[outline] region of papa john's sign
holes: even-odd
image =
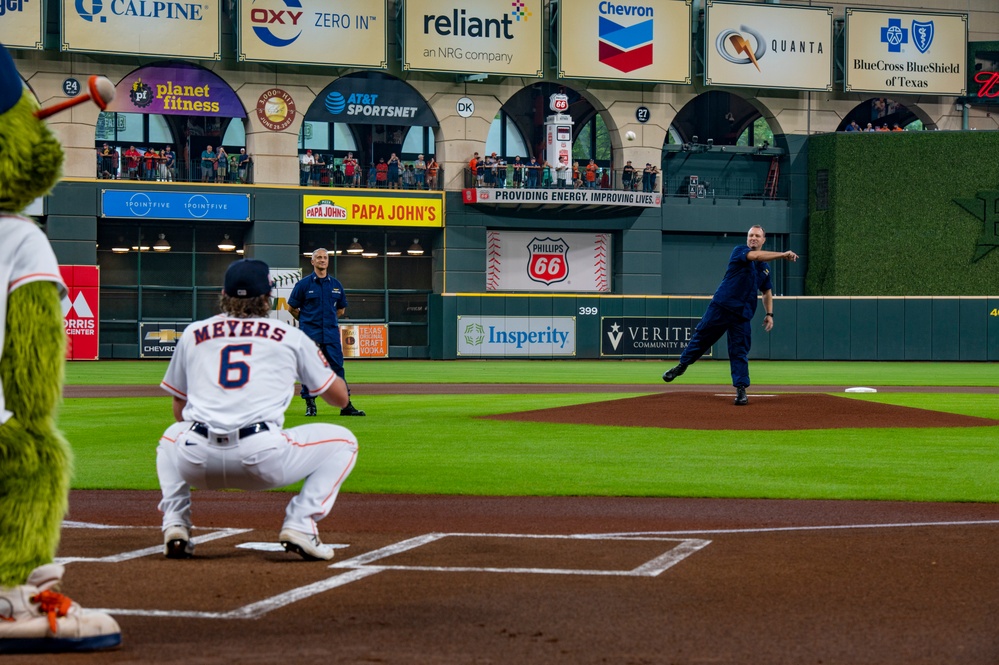
[[[490,230],[487,234],[487,291],[594,292],[610,292],[609,266],[610,235],[603,233],[565,233],[555,234]]]

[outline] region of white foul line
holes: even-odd
[[[992,525],[999,524],[999,520],[970,520],[966,521],[896,523],[841,525],[828,525],[726,529],[658,531],[628,532],[599,534],[599,536],[611,539],[624,538],[629,539],[640,536],[652,536],[708,535],[805,531],[892,528],[913,528],[918,527]],[[575,537],[590,537],[582,534]]]

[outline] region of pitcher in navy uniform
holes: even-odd
[[[338,320],[343,316],[347,307],[347,299],[342,284],[328,273],[329,261],[328,250],[320,247],[313,252],[311,261],[315,272],[296,283],[287,301],[290,313],[299,323],[301,330],[317,344],[335,372],[345,383],[344,360]],[[316,400],[310,395],[307,387],[303,383],[300,394],[306,401],[306,416],[317,416]],[[342,416],[366,416],[365,412],[357,409],[349,402],[341,411]]]
[[[796,261],[798,257],[793,251],[777,252],[762,250],[765,240],[765,230],[759,225],[749,228],[746,246],[736,247],[732,252],[726,273],[694,333],[680,357],[679,364],[663,374],[663,381],[671,382],[681,375],[727,332],[728,336],[728,347],[733,385],[736,389],[735,405],[748,405],[746,389],[750,384],[748,356],[751,345],[751,322],[757,307],[757,292],[761,292],[766,313],[763,326],[768,333],[773,327],[773,297],[769,261],[781,259]]]

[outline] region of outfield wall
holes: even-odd
[[[551,296],[460,294],[431,296],[430,356],[435,359],[484,358],[571,358],[590,359],[677,358],[710,299],[690,296]],[[774,299],[775,326],[771,333],[763,332],[763,307],[759,307],[753,325],[752,358],[777,360],[912,361],[999,361],[999,296],[969,297],[783,297]],[[712,349],[712,358],[727,358],[726,337]]]

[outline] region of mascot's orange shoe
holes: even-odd
[[[101,650],[118,647],[121,643],[121,632],[116,620],[101,612],[84,610],[76,603],[53,589],[61,580],[65,568],[58,564],[48,564],[35,569],[26,584],[10,588],[0,587],[0,654],[19,653],[46,653]]]

